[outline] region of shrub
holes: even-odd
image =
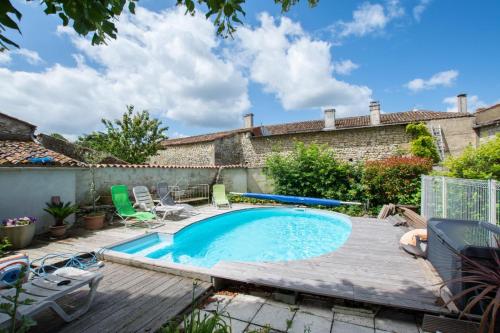
[[[371,205],[380,205],[388,203],[419,205],[420,201],[420,191],[421,175],[429,173],[432,169],[432,162],[429,158],[415,157],[393,157],[382,160],[366,162],[364,174],[362,182]]]
[[[406,132],[412,137],[412,141],[410,143],[410,152],[415,156],[420,157],[427,158],[431,160],[436,163],[439,162],[440,159],[434,139],[424,123],[411,123],[406,126]]]
[[[324,145],[313,144],[307,145],[301,142],[297,142],[295,148],[291,154],[285,156],[278,153],[273,153],[266,161],[265,174],[274,181],[275,188],[275,192],[279,194],[311,197],[330,198],[345,200],[352,200],[359,197],[362,192],[362,187],[360,186],[361,172],[362,169],[358,166],[339,161],[336,158],[333,150]]]
[[[494,138],[482,144],[477,148],[467,147],[461,155],[457,157],[450,157],[445,160],[444,165],[449,171],[444,172],[444,175],[452,177],[475,179],[491,179],[500,180],[500,133],[497,133]]]

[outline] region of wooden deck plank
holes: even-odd
[[[144,327],[150,327],[153,332],[169,320],[184,310],[189,303],[178,302],[182,299],[191,300],[192,279],[132,267],[108,262],[103,269],[98,269],[104,276],[92,307],[85,315],[70,323],[65,323],[49,310],[40,313],[34,318],[40,324],[30,332],[66,332],[70,333],[97,332],[131,332],[127,327],[133,325]],[[66,308],[78,305],[83,299],[84,293],[80,291],[64,298],[60,303]],[[211,286],[207,283],[203,283],[198,286],[200,291],[198,294],[206,292]]]

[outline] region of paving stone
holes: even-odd
[[[232,300],[233,296],[223,295],[217,295],[217,294],[211,297],[217,301],[207,303],[203,309],[207,311],[214,311],[218,310],[220,312],[218,313],[223,312],[225,308],[229,303]]]
[[[343,322],[354,324],[359,326],[363,326],[367,327],[374,328],[374,322],[373,318],[369,318],[367,317],[348,314],[339,313],[335,313],[333,319],[334,317],[334,321],[338,321]]]
[[[417,326],[416,321],[414,316],[409,314],[401,313],[394,311],[384,311],[379,314],[375,319],[375,328],[379,330],[391,332],[404,333],[419,333],[419,330]]]
[[[231,333],[243,333],[248,326],[249,324],[246,322],[234,319],[229,319],[228,317],[227,321],[228,323],[230,322],[231,329]]]
[[[333,313],[330,307],[325,307],[315,306],[310,304],[302,305],[302,303],[299,307],[298,311],[304,313],[313,315],[325,318],[331,320],[333,317]]]
[[[250,323],[262,326],[269,325],[271,328],[282,331],[286,331],[287,327],[287,321],[292,319],[294,315],[295,311],[291,311],[286,305],[277,305],[273,302],[272,304],[266,303],[261,307],[257,314]]]
[[[302,312],[297,312],[293,318],[292,325],[287,332],[292,333],[302,333],[306,332],[313,333],[326,333],[330,332],[331,327],[332,323],[332,319],[328,319]]]
[[[245,332],[249,332],[270,333],[282,333],[279,331],[275,330],[260,326],[251,324],[247,329]]]
[[[367,327],[355,325],[351,323],[344,322],[338,321],[334,321],[332,327],[331,333],[373,333],[375,329]]]
[[[232,318],[248,322],[250,322],[255,315],[266,301],[264,298],[249,295],[239,294],[233,298],[225,308],[224,312]]]

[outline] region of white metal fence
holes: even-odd
[[[500,185],[494,180],[479,180],[452,178],[446,177],[422,176],[421,211],[423,216],[429,219],[433,217],[458,219],[465,220],[486,221],[495,224],[500,223]]]

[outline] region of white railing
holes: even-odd
[[[495,224],[500,223],[500,185],[494,180],[480,180],[464,179],[423,175],[422,180],[421,209],[422,215],[428,219],[433,217],[465,220],[486,221]]]

